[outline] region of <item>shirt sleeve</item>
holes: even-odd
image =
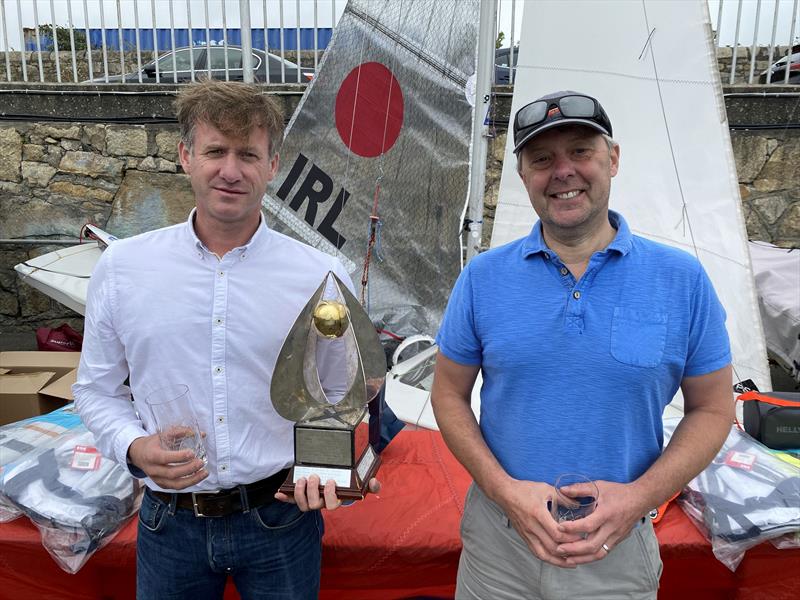
[[[728,365],[731,361],[731,354],[728,334],[725,326],[726,314],[709,278],[704,269],[699,264],[692,301],[692,318],[689,325],[689,335],[686,364],[684,370],[684,376],[698,376],[713,372]]]
[[[137,415],[132,402],[130,389],[125,383],[129,373],[124,347],[114,323],[114,307],[115,303],[112,244],[102,255],[91,276],[87,297],[83,345],[77,379],[72,389],[77,409],[83,422],[94,435],[100,453],[127,467],[127,450],[134,439],[148,435]],[[133,474],[140,477],[144,475],[140,472]]]
[[[476,310],[472,282],[473,271],[471,262],[462,272],[456,282],[450,296],[436,340],[441,352],[450,359],[460,364],[469,365],[480,365],[482,361],[482,346],[477,332],[475,317]]]

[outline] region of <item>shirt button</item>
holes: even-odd
[[[223,465],[225,464],[219,466],[219,469],[224,472],[225,471],[227,471],[227,465]]]
[[[224,418],[223,416],[219,416],[217,419],[217,422],[220,423],[224,423]]]
[[[218,325],[218,326],[223,324],[223,319],[219,318],[215,319],[215,324]]]
[[[575,300],[579,300],[581,296],[581,295],[580,291],[574,291],[572,295]]]
[[[222,367],[218,366],[214,368],[214,372],[217,374],[218,374],[222,373],[223,369]]]
[[[224,275],[224,271],[219,271],[218,274],[221,277],[225,276]]]
[[[564,276],[566,276],[568,274],[568,270],[566,267],[562,267],[560,270],[560,273]]]
[[[550,254],[548,253],[546,253],[544,254],[545,258],[549,260],[550,258]]]

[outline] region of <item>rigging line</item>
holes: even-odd
[[[379,159],[379,166],[380,176],[382,179],[383,173],[383,164],[387,130],[388,130],[389,111],[391,106],[392,92],[394,80],[394,74],[398,58],[397,45],[397,41],[395,41],[395,51],[393,52],[392,67],[390,70],[391,77],[389,79],[389,88],[386,105],[385,114],[383,134],[381,146],[381,153]],[[402,0],[401,0],[398,12],[398,21],[397,28],[400,29],[401,18],[403,13],[402,8]]]
[[[641,81],[654,81],[653,77],[639,75],[617,71],[596,69],[592,68],[580,68],[557,65],[519,64],[515,68],[517,71],[526,70],[555,71],[561,73],[567,72],[571,73],[588,74],[599,74],[612,76]],[[686,85],[713,86],[714,82],[686,79],[662,78],[661,83],[672,83]]]
[[[671,245],[679,244],[679,245],[688,247],[688,244],[682,244],[666,236],[657,234],[653,232],[642,230],[635,228],[631,228],[632,233]],[[708,247],[703,247],[697,246],[697,249],[701,250],[705,253],[732,264],[741,267],[745,267],[746,264],[732,258],[728,255],[718,252]]]
[[[424,50],[415,43],[404,38],[397,33],[392,31],[373,17],[356,9],[351,8],[350,12],[362,20],[372,25],[374,29],[382,33],[415,56],[457,86],[463,88],[466,83],[467,77],[457,69],[443,62]]]
[[[32,276],[36,271],[42,271],[62,275],[69,276],[82,279],[90,279],[91,275],[82,275],[75,273],[50,269],[33,265],[27,262],[23,262],[19,263],[33,270],[31,273],[19,273],[23,278],[27,278]]]
[[[681,220],[687,226],[696,258],[700,261],[696,240],[693,233],[692,226],[688,213],[688,208],[675,153],[671,130],[669,124],[666,113],[662,90],[657,67],[653,42],[653,36],[655,32],[655,27],[651,30],[647,13],[646,0],[642,0],[642,6],[646,27],[649,32],[647,40],[650,48],[651,61],[653,69],[654,77],[659,97],[659,104],[661,111],[666,133],[674,171],[681,199],[682,207],[682,216]],[[645,53],[644,49],[640,55],[640,59]]]
[[[398,58],[397,43],[395,43],[395,49],[393,53],[392,66],[390,70],[389,87],[385,112],[384,126],[380,153],[378,161],[378,175],[376,179],[373,204],[368,231],[368,241],[362,273],[361,286],[361,304],[369,311],[369,271],[373,250],[378,260],[382,260],[380,249],[380,232],[382,224],[378,215],[379,198],[382,178],[384,173],[383,168],[386,139],[388,128],[389,113],[391,106],[392,92],[394,80],[394,71],[396,67]],[[400,8],[397,12],[397,29],[400,29],[403,13],[401,1]]]

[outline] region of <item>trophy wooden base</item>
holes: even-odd
[[[315,474],[320,477],[320,495],[326,482],[332,478],[336,483],[336,494],[338,498],[345,500],[359,500],[364,498],[368,491],[368,483],[378,470],[381,460],[380,455],[375,452],[371,445],[368,445],[354,468],[333,467],[320,465],[297,464],[291,468],[286,480],[278,490],[293,497],[296,480]]]

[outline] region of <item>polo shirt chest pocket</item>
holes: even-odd
[[[612,356],[619,362],[630,365],[649,368],[658,366],[663,357],[666,343],[668,317],[666,313],[653,312],[622,307],[615,307],[612,322],[610,349]]]

